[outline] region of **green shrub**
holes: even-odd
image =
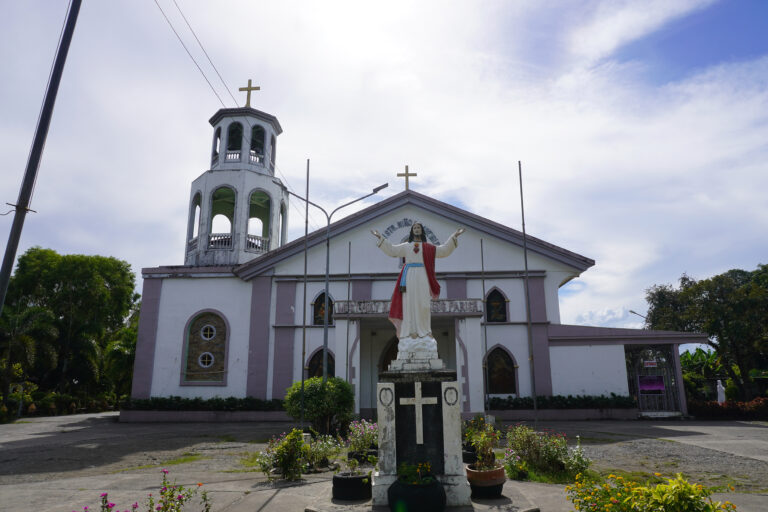
[[[278,411],[283,410],[283,401],[278,399],[264,400],[253,397],[238,398],[232,397],[223,398],[219,397],[208,399],[203,399],[199,397],[191,398],[184,398],[176,396],[168,397],[154,397],[147,399],[128,399],[121,404],[121,408],[127,410],[187,411]]]
[[[701,401],[693,400],[688,403],[688,413],[699,419],[732,419],[755,420],[768,420],[768,398],[759,397],[747,402],[727,401],[723,403],[715,401]]]
[[[573,503],[576,511],[602,511],[607,510],[619,512],[714,512],[720,510],[735,510],[736,506],[728,502],[722,503],[714,501],[710,498],[712,491],[700,485],[692,484],[684,479],[680,473],[675,478],[653,486],[643,486],[614,475],[609,475],[606,481],[594,481],[586,479],[581,475],[577,475],[575,483],[566,487],[567,498]]]
[[[366,451],[373,446],[378,446],[378,428],[377,423],[362,419],[351,422],[348,427],[348,431],[347,442],[349,450],[353,452],[358,452],[365,455]]]
[[[274,437],[269,441],[266,449],[244,458],[242,462],[247,466],[255,466],[267,476],[270,480],[275,478],[275,474],[282,478],[289,480],[300,480],[303,462],[304,446],[302,431],[294,428],[290,433]]]
[[[637,404],[634,397],[626,395],[617,395],[611,392],[611,396],[592,396],[582,395],[575,396],[569,395],[537,396],[537,409],[587,409],[636,408]],[[518,410],[533,409],[533,397],[514,397],[510,396],[506,398],[491,397],[489,404],[491,410]]]
[[[314,377],[304,381],[304,418],[309,421],[314,429],[322,434],[328,434],[343,433],[351,418],[354,406],[354,395],[351,385],[343,379],[335,377],[328,378],[327,382],[323,385],[321,377]],[[293,418],[298,420],[301,416],[301,382],[296,382],[287,390],[284,403],[285,409]]]
[[[318,436],[302,446],[302,465],[304,472],[315,471],[322,467],[327,467],[332,459],[338,455],[341,449],[339,442],[332,436],[326,435],[324,436]]]
[[[523,472],[527,474],[528,470],[532,469],[540,473],[557,474],[564,474],[572,480],[577,474],[585,472],[589,467],[592,461],[584,455],[578,437],[576,447],[569,450],[566,436],[560,433],[546,432],[537,432],[524,425],[516,425],[509,428],[507,432],[507,449],[504,464],[508,474],[518,474]]]

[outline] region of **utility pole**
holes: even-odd
[[[14,206],[15,210],[13,221],[5,253],[0,271],[0,315],[3,308],[26,214],[29,210],[29,205],[49,127],[58,90],[72,37],[81,5],[82,0],[72,0],[57,52],[43,104],[24,176],[17,201]],[[8,363],[10,365],[10,357]]]

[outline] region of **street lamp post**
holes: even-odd
[[[302,197],[286,188],[286,191],[291,195],[317,208],[325,214],[327,222],[326,231],[326,255],[324,296],[323,345],[323,385],[327,380],[327,363],[328,335],[329,277],[330,225],[332,216],[341,209],[352,204],[367,198],[377,193],[388,186],[388,182],[373,189],[372,192],[339,206],[329,213],[322,207],[306,198]],[[304,363],[302,360],[302,368]]]

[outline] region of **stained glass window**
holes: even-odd
[[[516,393],[515,371],[515,366],[513,360],[507,352],[501,348],[498,347],[491,351],[487,358],[488,372],[488,384],[487,386],[489,394],[512,394]]]

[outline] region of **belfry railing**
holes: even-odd
[[[269,238],[248,234],[246,237],[246,251],[253,252],[261,253],[269,251]]]
[[[232,233],[214,233],[209,235],[208,249],[232,249]]]

